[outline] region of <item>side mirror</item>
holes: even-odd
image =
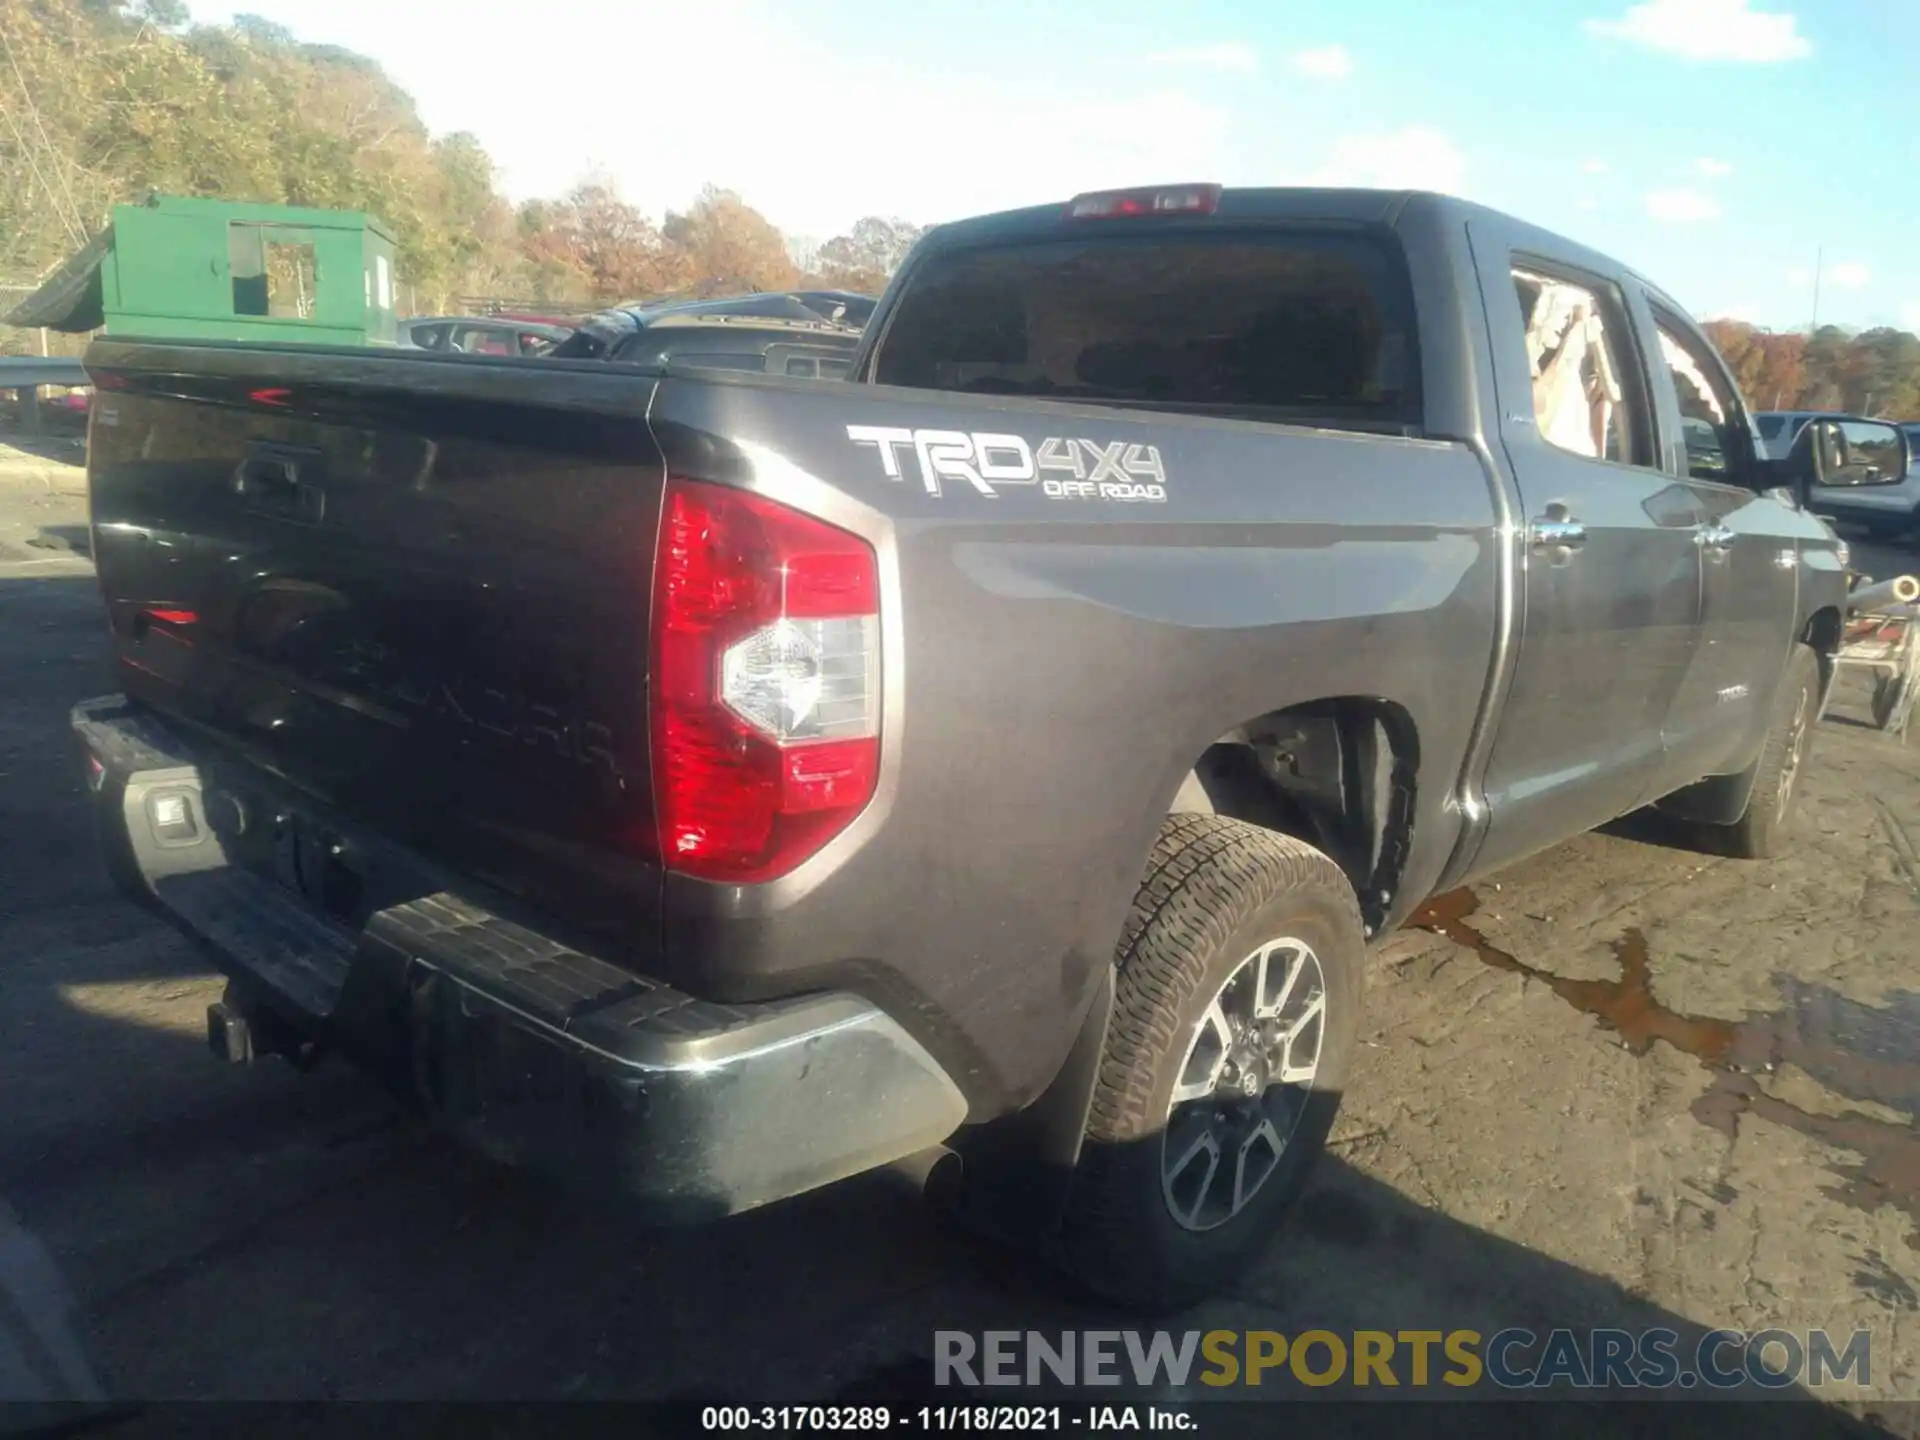
[[[1845,488],[1898,484],[1906,478],[1910,461],[1907,439],[1900,427],[1886,422],[1851,419],[1825,419],[1809,421],[1796,441],[1795,450],[1804,452],[1811,481],[1822,488]]]

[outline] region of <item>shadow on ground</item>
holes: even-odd
[[[29,548],[55,554],[68,554],[91,559],[91,535],[88,526],[80,524],[41,526],[38,535],[26,542]]]

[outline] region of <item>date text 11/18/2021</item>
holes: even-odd
[[[951,1404],[901,1408],[877,1405],[708,1406],[701,1411],[701,1427],[708,1432],[832,1432],[875,1433],[893,1431],[916,1433],[1039,1431],[1191,1431],[1198,1428],[1194,1414],[1182,1408],[1151,1405],[1023,1405]]]

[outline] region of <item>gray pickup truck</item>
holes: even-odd
[[[1790,494],[1826,451],[1763,460],[1727,370],[1675,301],[1605,257],[1492,211],[1429,194],[1186,187],[1112,193],[946,225],[920,243],[880,303],[844,382],[636,365],[120,339],[93,347],[92,538],[123,690],[74,711],[112,873],[210,947],[231,980],[208,1031],[220,1056],[352,1057],[481,1147],[670,1223],[710,1220],[883,1166],[919,1173],[967,1215],[1026,1240],[1110,1297],[1156,1310],[1227,1284],[1269,1237],[1322,1147],[1355,1056],[1368,947],[1435,894],[1653,803],[1724,831],[1724,848],[1751,857],[1777,850],[1841,635],[1846,551]],[[1850,433],[1890,484],[1906,472],[1902,437]]]

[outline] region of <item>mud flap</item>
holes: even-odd
[[[1657,800],[1652,807],[1661,813],[1683,821],[1712,825],[1728,825],[1736,823],[1745,812],[1758,777],[1758,758],[1753,765],[1736,774],[1710,777]]]
[[[1072,1046],[1056,1077],[1032,1104],[1022,1110],[954,1138],[949,1144],[962,1159],[963,1169],[955,1201],[961,1220],[1015,1242],[1042,1248],[1061,1228],[1086,1129],[1093,1091],[1106,1041],[1114,994],[1114,975],[1111,965],[1103,973]]]

